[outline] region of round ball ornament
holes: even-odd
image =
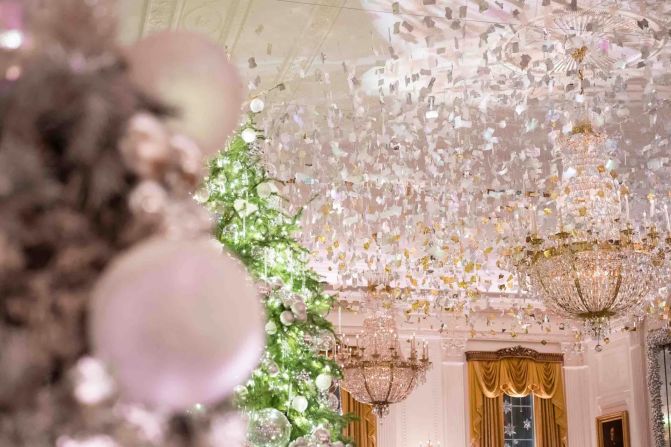
[[[300,413],[302,413],[306,411],[308,407],[308,400],[303,396],[298,395],[300,396],[296,396],[292,399],[291,406],[294,410]]]
[[[250,415],[248,427],[247,438],[248,442],[254,447],[284,447],[290,442],[291,428],[291,424],[285,415],[277,409],[272,408],[269,408],[254,412]]]
[[[291,304],[291,310],[297,319],[301,321],[305,321],[307,318],[307,307],[305,303],[301,300],[298,300]]]
[[[94,354],[105,363],[116,380],[123,398],[169,411],[181,411],[189,408],[195,403],[210,404],[227,397],[238,384],[242,383],[256,366],[264,347],[263,313],[257,293],[243,266],[209,239],[187,240],[172,240],[155,238],[144,242],[123,254],[110,264],[93,290],[90,311],[90,333]]]
[[[259,113],[264,110],[265,105],[263,101],[259,98],[254,98],[250,103],[249,107],[251,112],[255,113]]]
[[[315,381],[315,386],[316,384],[317,389],[323,392],[328,390],[331,387],[332,383],[332,378],[331,374],[323,373],[318,375]]]
[[[273,335],[277,333],[277,328],[278,330],[276,323],[273,321],[268,321],[265,326],[265,332],[269,335]]]
[[[328,442],[330,439],[330,431],[323,427],[317,427],[313,432],[313,437],[318,441],[322,443]]]
[[[328,407],[329,408],[335,411],[337,411],[340,407],[340,401],[337,395],[333,393],[329,393],[326,397],[325,402]]]
[[[150,35],[128,48],[126,55],[131,67],[131,77],[137,86],[163,101],[169,106],[176,108],[175,118],[168,121],[173,131],[187,135],[197,141],[207,157],[213,155],[224,146],[228,137],[238,125],[243,99],[243,86],[236,69],[229,61],[223,49],[200,34],[184,31],[164,31]]]
[[[290,307],[293,302],[295,301],[296,297],[293,293],[283,288],[275,290],[276,295],[285,307]]]
[[[315,350],[320,351],[327,351],[332,350],[335,346],[335,342],[336,342],[334,334],[330,330],[324,329],[320,329],[317,333],[313,339],[313,345]]]
[[[288,311],[283,311],[280,315],[280,320],[282,324],[286,326],[290,326],[295,320],[294,314],[290,311],[286,310]]]
[[[278,366],[275,362],[271,361],[267,363],[267,371],[269,375],[273,377],[278,375],[280,371]]]
[[[254,142],[257,138],[257,132],[253,129],[248,127],[243,130],[240,135],[244,142],[249,144]]]

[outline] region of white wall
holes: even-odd
[[[597,416],[619,411],[627,410],[629,414],[631,446],[651,446],[650,431],[648,417],[648,402],[646,380],[646,370],[644,337],[643,332],[634,332],[617,337],[599,353],[588,349],[585,354],[589,378],[590,400],[591,440],[582,439],[571,446],[596,446],[596,431],[595,420]]]
[[[585,343],[583,352],[573,352],[573,336],[570,332],[534,333],[513,340],[508,333],[486,338],[469,339],[468,330],[453,330],[449,338],[437,332],[435,323],[424,323],[423,328],[400,323],[399,331],[407,337],[416,331],[418,339],[428,340],[433,367],[427,375],[427,382],[416,389],[406,401],[392,406],[390,414],[379,423],[378,447],[416,447],[429,441],[442,447],[468,447],[467,372],[464,351],[493,351],[507,347],[521,345],[542,352],[563,352],[565,356],[564,374],[567,400],[570,447],[596,447],[596,416],[626,409],[629,413],[632,447],[648,447],[652,446],[649,423],[645,362],[644,330],[611,337],[612,341],[599,353],[595,352],[593,343]],[[353,334],[360,330],[363,316],[347,312],[343,317],[342,333]]]
[[[429,345],[430,356],[434,365],[427,375],[427,380],[414,391],[405,402],[391,406],[391,414],[380,421],[379,426],[380,435],[378,443],[380,447],[395,447],[416,446],[429,440],[435,444],[440,441],[442,446],[447,446],[445,434],[447,407],[454,404],[444,392],[451,388],[444,383],[445,368],[442,362],[441,344],[439,340],[430,340]],[[461,378],[450,378],[457,385],[458,391],[463,392],[462,382]]]
[[[508,340],[431,340],[429,345],[434,368],[428,374],[426,383],[418,388],[406,401],[392,406],[391,414],[380,423],[378,447],[416,447],[430,440],[436,446],[439,442],[442,447],[468,447],[467,373],[464,352],[470,350],[495,350],[520,344],[542,352],[565,352],[565,381],[567,400],[570,447],[596,447],[596,435],[595,420],[598,415],[627,409],[630,416],[631,445],[638,447],[650,446],[645,378],[644,346],[642,333],[633,333],[620,336],[609,343],[601,353],[594,352],[592,345],[586,346],[583,354],[571,352],[569,343],[549,343],[544,345],[537,343],[512,342]]]

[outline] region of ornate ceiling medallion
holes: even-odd
[[[504,63],[515,71],[527,71],[538,76],[573,75],[580,65],[597,76],[609,73],[614,70],[636,67],[649,58],[657,54],[665,45],[667,38],[664,27],[652,18],[645,17],[626,10],[587,9],[578,11],[555,11],[549,15],[536,17],[517,30],[503,46]],[[573,53],[583,47],[585,51],[583,61],[577,61]]]

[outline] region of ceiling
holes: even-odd
[[[399,87],[400,93],[417,90],[435,76],[432,93],[437,99],[469,84],[458,80],[485,82],[476,77],[501,85],[504,78],[512,79],[525,68],[535,76],[560,73],[562,58],[577,44],[600,46],[604,37],[612,37],[607,57],[617,61],[606,61],[605,66],[612,77],[640,62],[655,58],[662,49],[668,58],[667,42],[671,7],[667,2],[636,0],[578,0],[580,10],[591,10],[608,15],[608,24],[597,33],[579,29],[585,25],[568,7],[569,1],[534,0],[524,1],[500,0],[403,0],[393,3],[386,0],[122,0],[122,38],[128,42],[161,29],[182,28],[205,33],[226,48],[233,60],[250,81],[260,76],[260,88],[268,88],[283,82],[288,88],[287,97],[303,94],[304,101],[321,101],[350,96],[346,78],[354,74],[363,84],[365,93],[377,96],[379,77],[374,69],[387,68],[383,78],[387,82],[415,73],[415,81]],[[580,42],[564,39],[570,28],[579,30]],[[664,67],[648,64],[652,70],[663,71]],[[323,83],[328,85],[329,96],[323,94]],[[553,63],[554,72],[545,65],[548,60]],[[643,28],[636,24],[645,21]]]
[[[605,161],[633,191],[633,213],[647,209],[650,193],[657,197],[658,206],[670,197],[671,164],[668,137],[671,127],[671,82],[669,33],[671,2],[648,0],[578,0],[576,13],[570,1],[534,0],[179,0],[122,0],[122,39],[128,43],[162,29],[184,28],[208,34],[225,48],[247,82],[250,96],[262,96],[267,106],[260,120],[269,138],[263,149],[269,171],[287,183],[283,191],[296,211],[305,204],[302,238],[313,253],[314,264],[334,289],[344,291],[343,298],[356,301],[371,272],[387,268],[395,273],[397,285],[412,291],[403,299],[410,313],[422,314],[428,301],[432,309],[465,316],[472,310],[495,309],[501,314],[539,307],[532,295],[518,300],[519,290],[501,257],[505,249],[525,236],[528,213],[535,213],[542,228],[555,226],[552,196],[563,170],[557,138],[580,117],[588,116],[608,137]],[[578,79],[571,53],[584,45],[588,50],[582,84]]]

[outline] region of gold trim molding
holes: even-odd
[[[470,351],[466,352],[466,357],[467,361],[495,361],[507,358],[525,358],[540,362],[563,363],[564,359],[564,355],[561,353],[542,353],[520,345],[512,347],[506,348],[495,351]]]

